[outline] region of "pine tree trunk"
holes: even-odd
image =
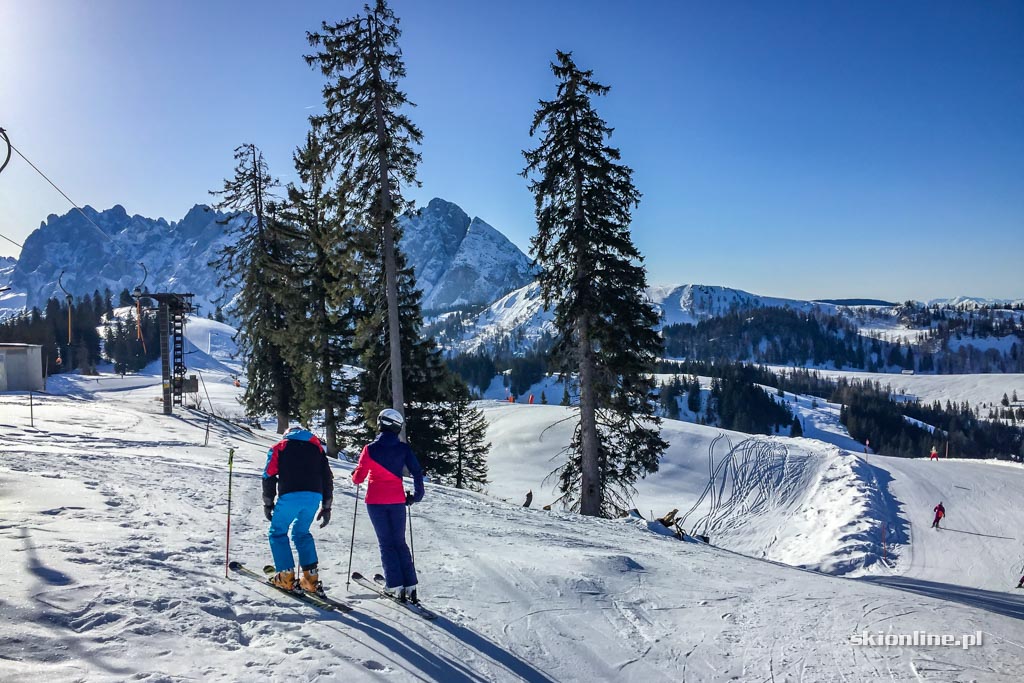
[[[321,365],[321,371],[322,375],[320,379],[323,388],[321,395],[324,399],[325,425],[325,436],[328,455],[335,458],[338,452],[337,439],[337,430],[334,409],[329,398],[332,394],[333,382],[333,370],[330,360],[329,336],[324,332],[320,343]],[[322,297],[319,302],[319,309],[318,314],[320,318],[319,324],[322,331],[326,328],[327,321],[326,304]]]
[[[579,317],[577,324],[579,357],[581,444],[581,481],[580,510],[581,514],[591,516],[601,516],[602,494],[600,479],[598,438],[596,422],[596,410],[593,381],[594,365],[593,350],[591,346],[588,314],[584,313]],[[574,218],[578,231],[584,223],[582,176],[578,170],[574,182],[575,197]],[[586,287],[586,282],[589,275],[584,263],[585,248],[577,248],[576,285],[578,291]]]
[[[394,408],[404,415],[404,390],[402,370],[399,306],[394,236],[394,221],[390,183],[390,170],[383,105],[379,90],[374,95],[374,111],[376,119],[380,186],[378,195],[380,215],[383,219],[383,239],[386,292],[391,369],[392,404]],[[376,82],[380,84],[379,61],[374,66]],[[404,423],[399,437],[404,441],[406,437],[406,429]]]
[[[600,484],[599,454],[596,420],[596,410],[593,387],[593,353],[590,342],[588,321],[584,315],[578,323],[580,364],[579,369],[580,392],[581,448],[581,486],[580,511],[582,515],[601,516],[602,494]]]

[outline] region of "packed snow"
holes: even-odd
[[[855,453],[811,438],[755,437],[674,421],[664,423],[670,448],[660,472],[639,484],[636,504],[644,516],[693,507],[685,528],[709,536],[713,545],[678,540],[658,523],[638,519],[598,520],[540,507],[554,498],[543,482],[571,427],[566,407],[482,402],[489,424],[491,482],[485,495],[428,484],[426,500],[412,509],[422,599],[442,616],[431,624],[344,581],[355,512],[354,569],[369,574],[380,568],[372,530],[347,478],[351,465],[336,461],[335,520],[314,531],[329,592],[354,604],[350,615],[326,614],[224,570],[228,490],[227,447],[234,447],[231,556],[258,568],[269,560],[258,476],[274,436],[187,408],[163,417],[158,376],[51,377],[48,395],[16,393],[0,394],[0,547],[8,561],[0,607],[0,680],[174,681],[313,680],[504,681],[856,680],[1017,681],[1024,664],[1024,593],[1013,589],[1020,568],[1024,470],[1001,462],[908,461]],[[966,649],[933,645],[867,646],[850,642],[855,634],[915,634],[981,634],[983,644]],[[201,370],[215,413],[239,415],[234,377],[220,369]],[[941,497],[949,513],[947,530],[930,529],[931,508]],[[535,504],[523,509],[522,496],[532,487]],[[888,545],[882,552],[879,532],[885,525]]]

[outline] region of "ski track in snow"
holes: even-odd
[[[215,419],[205,448],[206,415],[178,408],[174,417],[161,416],[158,384],[112,378],[97,389],[66,383],[68,394],[35,396],[35,428],[30,427],[24,394],[0,394],[0,551],[6,559],[6,588],[0,596],[0,680],[108,681],[388,680],[401,681],[865,681],[1015,681],[1024,666],[1024,597],[1006,593],[1018,578],[1011,560],[1020,556],[1024,468],[989,463],[909,461],[853,454],[808,438],[754,437],[666,421],[665,434],[672,444],[661,472],[639,486],[640,510],[695,507],[686,525],[711,536],[717,548],[656,534],[641,519],[601,520],[517,505],[526,486],[533,486],[540,506],[547,492],[542,481],[559,446],[565,408],[484,403],[493,443],[490,497],[428,484],[426,500],[412,508],[423,600],[441,616],[431,624],[344,583],[355,490],[346,482],[350,465],[336,462],[335,516],[330,527],[314,530],[329,592],[353,602],[352,614],[323,614],[241,577],[224,578],[224,531],[227,508],[226,447],[236,446],[232,504],[232,556],[255,567],[269,560],[258,478],[273,434],[251,433]],[[986,633],[985,645],[973,649],[853,646],[848,636],[862,632]],[[371,527],[361,502],[357,511],[353,568],[369,575],[380,567]],[[233,408],[235,388],[212,373],[207,377],[219,415]],[[931,509],[941,498],[949,511],[948,530],[930,530]],[[878,532],[891,527],[890,565],[881,561]],[[813,570],[863,577],[854,581]]]

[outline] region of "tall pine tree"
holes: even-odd
[[[329,191],[329,164],[320,140],[319,131],[315,127],[307,136],[306,144],[293,157],[301,184],[288,186],[288,202],[282,212],[284,220],[293,227],[300,238],[292,249],[295,268],[275,292],[288,318],[286,328],[278,335],[285,358],[296,368],[296,381],[302,388],[299,415],[303,423],[309,424],[315,415],[323,411],[326,446],[330,455],[335,456],[340,449],[341,429],[355,393],[355,380],[345,368],[354,364],[353,340],[355,329],[355,268],[352,255],[348,250],[351,228],[347,226],[343,191]]]
[[[656,470],[667,443],[660,438],[660,421],[656,416],[652,373],[661,345],[654,328],[659,316],[645,297],[646,279],[641,257],[632,242],[629,230],[632,209],[641,198],[632,181],[632,170],[621,163],[619,150],[605,143],[613,131],[597,114],[592,99],[607,93],[609,88],[594,81],[591,71],[579,70],[568,53],[557,52],[557,62],[550,65],[558,81],[556,99],[541,102],[530,130],[532,136],[540,133],[539,147],[524,152],[527,164],[523,172],[535,197],[538,232],[531,241],[533,255],[542,270],[539,279],[544,305],[553,308],[558,335],[550,358],[563,377],[578,384],[580,419],[566,452],[568,457],[559,474],[563,498],[582,514],[611,516],[625,512],[636,480]]]
[[[244,399],[248,415],[258,416],[269,413],[276,415],[278,434],[287,430],[289,418],[297,414],[296,395],[293,379],[293,367],[285,359],[281,349],[279,332],[286,328],[286,313],[273,294],[274,280],[281,277],[291,256],[288,252],[292,235],[285,222],[274,216],[275,202],[273,191],[279,184],[270,175],[262,154],[254,144],[242,144],[235,151],[236,166],[234,176],[225,180],[222,191],[211,191],[221,199],[214,208],[229,213],[225,220],[230,238],[213,263],[220,271],[219,284],[228,283],[239,292],[231,312],[238,321],[239,350],[246,359],[247,386]]]
[[[324,125],[324,144],[339,167],[342,183],[350,188],[349,198],[353,221],[373,231],[383,265],[386,321],[388,331],[390,395],[392,407],[405,414],[407,398],[404,385],[402,344],[410,342],[401,334],[399,264],[397,252],[396,218],[411,205],[402,196],[402,185],[418,184],[415,171],[421,156],[413,148],[421,142],[422,134],[402,110],[411,104],[398,85],[406,73],[398,41],[400,34],[398,19],[383,0],[377,0],[373,7],[366,5],[362,15],[334,24],[323,23],[321,33],[308,33],[309,44],[321,50],[305,58],[309,64],[318,66],[328,81],[323,90],[327,113],[316,120]]]

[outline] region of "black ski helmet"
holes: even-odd
[[[400,412],[393,409],[389,408],[380,412],[377,419],[378,431],[389,431],[398,434],[401,432],[404,424],[404,419]]]

